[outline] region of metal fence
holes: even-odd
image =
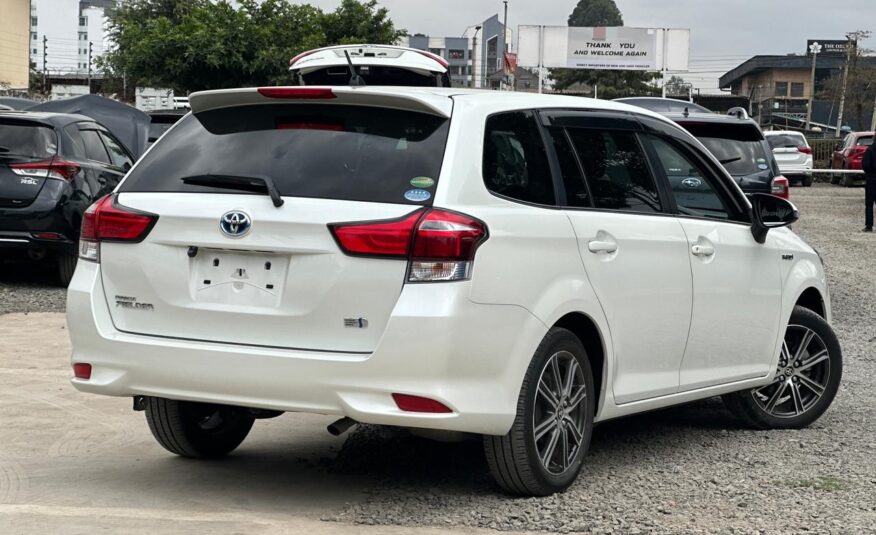
[[[813,163],[816,168],[825,168],[829,167],[831,158],[836,147],[842,140],[840,139],[807,139],[813,151]]]

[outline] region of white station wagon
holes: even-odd
[[[482,435],[488,466],[502,489],[514,494],[545,495],[568,487],[581,469],[595,423],[720,394],[742,420],[757,428],[800,428],[824,414],[838,390],[842,367],[840,346],[831,328],[828,289],[820,256],[786,227],[798,217],[790,202],[764,193],[746,197],[719,163],[691,135],[658,114],[623,104],[571,97],[412,87],[272,87],[202,92],[191,95],[192,113],[173,126],[130,171],[115,192],[90,208],[83,224],[79,264],[69,289],[67,316],[73,347],[74,386],[83,392],[133,397],[158,442],[172,453],[197,458],[224,456],[240,445],[256,420],[290,411],[336,415],[335,433],[356,422]]]

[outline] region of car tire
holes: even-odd
[[[840,345],[832,329],[825,319],[809,309],[797,306],[792,313],[785,336],[776,377],[770,384],[750,390],[724,395],[723,400],[728,409],[748,426],[758,429],[797,429],[806,427],[819,418],[831,404],[838,390],[842,374],[842,357]]]
[[[484,448],[489,470],[502,490],[513,495],[543,496],[564,490],[576,480],[590,443],[596,399],[591,368],[586,351],[580,340],[571,331],[555,327],[549,331],[536,350],[525,375],[518,399],[515,419],[509,432],[503,436],[484,436]]]
[[[78,262],[78,255],[61,254],[57,260],[58,266],[58,275],[60,284],[64,287],[67,287],[72,279]]]
[[[236,407],[148,397],[146,401],[146,418],[151,432],[160,445],[172,453],[188,458],[218,458],[226,455],[238,447],[247,436],[255,420],[241,409]]]
[[[801,178],[801,183],[802,187],[811,187],[813,182],[813,180],[812,175],[809,174],[805,175]]]

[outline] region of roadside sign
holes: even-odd
[[[817,54],[823,56],[845,56],[849,42],[846,40],[807,40],[806,56],[812,56],[817,49]]]

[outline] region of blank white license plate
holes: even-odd
[[[220,250],[201,249],[192,261],[191,270],[192,275],[191,284],[195,299],[200,302],[267,307],[277,306],[282,293],[289,262],[289,256],[258,252],[232,252]]]

